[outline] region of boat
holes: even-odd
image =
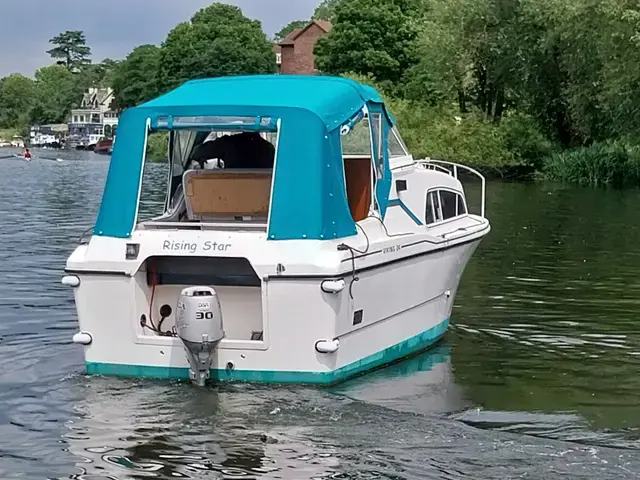
[[[103,138],[103,139],[96,143],[94,150],[96,154],[103,154],[107,155],[111,153],[112,149],[112,139]]]
[[[485,178],[468,166],[434,159],[414,159],[405,146],[394,119],[375,88],[345,78],[328,76],[250,75],[188,81],[167,93],[122,113],[98,214],[90,238],[81,240],[67,260],[62,282],[73,291],[79,327],[72,340],[83,348],[86,374],[190,380],[199,385],[227,381],[334,384],[426,350],[443,338],[450,321],[455,295],[466,264],[491,227],[485,215]],[[166,187],[164,213],[148,220],[139,217],[148,136],[154,132],[167,132],[169,168]],[[462,180],[468,178],[480,194],[480,205],[469,206]],[[234,148],[216,152],[216,146],[232,144]]]

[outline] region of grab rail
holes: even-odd
[[[85,236],[90,232],[92,231],[94,227],[90,227],[86,230],[83,232],[78,241],[78,244],[82,245],[88,243],[88,241],[84,241]]]
[[[444,171],[458,180],[458,169],[460,168],[471,173],[480,179],[481,183],[481,217],[485,218],[486,188],[486,182],[485,178],[481,173],[474,169],[465,165],[447,161],[428,158],[421,160],[416,160],[417,163],[421,164],[425,169],[430,167],[436,170]],[[452,168],[453,171],[451,171],[441,165],[446,165]]]

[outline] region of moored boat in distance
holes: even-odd
[[[83,346],[87,374],[189,379],[202,385],[208,380],[227,380],[331,384],[425,350],[439,340],[447,330],[458,285],[467,262],[490,227],[484,211],[485,183],[483,176],[461,164],[412,158],[376,89],[345,78],[319,76],[263,75],[194,80],[140,106],[126,110],[121,116],[102,201],[90,240],[78,246],[68,259],[62,283],[73,288],[80,330],[73,341]],[[170,172],[167,181],[164,214],[145,222],[138,218],[148,134],[157,131],[168,131]],[[471,214],[458,173],[464,170],[480,178],[482,196],[479,212]]]
[[[97,142],[94,148],[94,152],[98,154],[102,154],[107,155],[111,154],[112,150],[112,144],[113,140],[105,138]]]

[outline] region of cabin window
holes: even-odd
[[[442,216],[444,220],[457,216],[457,195],[453,192],[444,190],[440,192],[440,198],[441,202]]]
[[[426,225],[430,224],[435,223],[435,212],[434,201],[433,196],[434,198],[434,192],[430,192],[427,196],[426,213]]]
[[[457,210],[456,214],[459,215],[463,215],[467,213],[466,205],[464,199],[461,195],[457,195]]]
[[[409,154],[407,149],[405,145],[396,128],[394,127],[390,132],[388,136],[388,149],[390,158],[408,156]]]
[[[155,185],[155,190],[164,193],[163,211],[161,215],[153,217],[153,222],[147,222],[144,228],[175,228],[175,222],[180,223],[179,228],[199,228],[200,223],[233,224],[234,228],[241,227],[265,229],[271,198],[271,189],[276,152],[278,119],[267,117],[174,117],[170,123],[167,117],[157,119],[157,126],[165,132],[155,135],[164,135],[168,142],[169,170],[164,179],[159,175],[147,176]],[[143,194],[140,201],[141,208],[146,201],[145,179],[143,177]],[[166,182],[166,189],[158,188],[162,181]]]
[[[371,157],[371,144],[369,128],[369,123],[367,118],[364,118],[357,122],[346,135],[341,136],[341,143],[343,155],[353,156],[352,155]]]
[[[442,214],[440,202],[440,199],[437,191],[433,193],[434,208],[435,214],[435,219],[436,221],[440,221],[443,219]]]
[[[142,180],[138,208],[138,222],[142,222],[150,220],[163,214],[165,209],[165,192],[163,188],[167,178],[169,170],[169,166],[168,162],[163,162],[153,161],[146,152],[145,156],[145,160],[143,164]]]
[[[381,123],[382,117],[380,113],[371,113],[371,127],[373,139],[373,151],[375,151],[376,159],[376,168],[377,178],[382,178],[384,169],[383,170],[384,160],[382,153],[382,128]]]
[[[428,225],[451,219],[463,215],[467,213],[466,205],[462,195],[450,190],[441,189],[428,192],[426,201],[425,222]]]
[[[350,212],[354,221],[358,222],[368,217],[371,208],[374,177],[371,156],[372,152],[369,120],[365,117],[353,125],[350,131],[345,135],[341,135],[341,144],[343,156],[345,179],[345,185]]]
[[[442,220],[442,214],[440,208],[440,203],[439,196],[437,191],[433,191],[428,193],[427,197],[426,216],[426,224],[434,223]]]

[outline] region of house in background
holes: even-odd
[[[110,138],[114,136],[118,121],[118,116],[116,112],[112,110],[111,106],[114,96],[113,88],[90,88],[83,96],[80,107],[71,111],[68,136],[68,146],[72,148],[85,148],[94,145],[104,138]]]
[[[320,37],[326,35],[331,30],[331,22],[324,20],[313,20],[304,27],[295,29],[291,32],[280,42],[274,46],[278,66],[280,74],[313,74],[317,73],[315,65],[314,48],[317,41]]]
[[[65,141],[68,131],[68,124],[48,124],[46,125],[33,125],[30,130],[30,145],[33,147],[38,147],[49,146],[55,148],[59,148]]]

